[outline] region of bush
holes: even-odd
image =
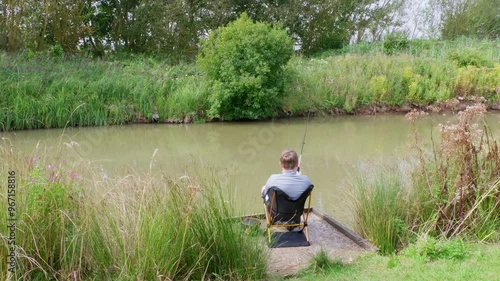
[[[466,50],[456,51],[449,54],[449,59],[456,62],[457,63],[459,67],[473,66],[480,67],[493,67],[493,64],[476,52],[475,50],[469,49],[470,50]]]
[[[405,33],[401,33],[395,32],[397,33],[392,33],[386,36],[386,37],[383,44],[383,49],[385,54],[394,54],[401,51],[406,50],[409,46],[409,41],[406,34]]]
[[[64,56],[64,51],[62,47],[60,45],[56,44],[57,45],[52,46],[49,51],[51,55],[55,58],[60,59]]]
[[[239,19],[211,33],[208,39],[203,42],[198,61],[200,68],[205,72],[211,87],[211,93],[208,100],[209,104],[208,116],[212,118],[220,118],[224,120],[249,119],[257,119],[270,117],[275,114],[275,109],[280,106],[284,91],[283,67],[287,64],[293,53],[293,42],[284,30],[259,22],[253,23],[244,12]]]

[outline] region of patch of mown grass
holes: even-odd
[[[352,263],[346,266],[341,270],[335,270],[317,274],[306,272],[296,277],[286,279],[290,280],[395,280],[496,280],[500,263],[500,244],[482,244],[476,243],[464,245],[460,242],[451,241],[449,242],[439,242],[442,248],[456,248],[457,243],[462,244],[459,248],[465,247],[467,251],[464,257],[458,260],[449,256],[443,256],[439,258],[431,260],[421,255],[421,246],[412,246],[406,251],[398,255],[386,256],[382,256],[372,253],[366,255],[357,259]]]

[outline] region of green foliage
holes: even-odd
[[[394,54],[399,53],[406,50],[407,49],[409,45],[409,41],[407,35],[404,33],[391,33],[386,36],[384,41],[383,43],[383,47],[384,53],[390,55]]]
[[[492,67],[493,65],[492,63],[483,57],[474,50],[468,49],[464,50],[459,51],[461,52],[456,51],[449,54],[449,59],[453,60],[454,61],[461,67],[471,66],[482,67]]]
[[[446,40],[455,39],[464,36],[470,36],[479,38],[498,39],[500,34],[500,20],[498,17],[498,3],[494,0],[477,0],[475,1],[444,1],[438,2],[442,15],[442,20],[441,37]]]
[[[55,44],[57,45],[53,45],[50,49],[49,52],[54,58],[61,59],[64,55],[64,51],[60,44]]]
[[[458,70],[454,91],[461,96],[479,96],[483,97],[487,100],[497,100],[499,96],[496,89],[500,82],[500,64],[496,64],[494,68],[479,67],[471,66],[463,67]]]
[[[293,57],[281,71],[276,83],[269,81],[270,89],[258,89],[252,92],[242,86],[250,81],[259,82],[256,77],[245,81],[250,74],[229,76],[233,79],[241,78],[232,84],[223,82],[209,83],[195,65],[186,63],[171,65],[158,57],[119,53],[102,60],[91,60],[85,57],[74,56],[63,59],[55,59],[47,52],[31,53],[19,55],[0,53],[0,130],[12,130],[77,126],[97,126],[150,121],[156,106],[161,121],[173,118],[190,121],[203,122],[215,99],[229,100],[229,88],[238,83],[240,92],[250,93],[248,99],[258,100],[261,107],[252,109],[253,113],[274,102],[279,104],[268,114],[304,114],[311,109],[319,114],[336,113],[355,113],[365,106],[388,107],[412,103],[423,106],[456,97],[482,96],[489,102],[497,102],[500,98],[496,87],[500,84],[500,53],[494,41],[482,41],[471,39],[462,39],[454,41],[410,41],[407,53],[383,56],[382,43],[362,44],[343,48],[337,56],[327,52],[316,58]],[[262,92],[276,94],[276,89],[280,84],[284,87],[279,99],[272,95],[263,96]],[[233,110],[253,107],[237,100],[237,105],[227,110]],[[460,67],[457,60],[461,60],[466,64],[477,64]],[[253,57],[247,61],[251,66],[256,61]],[[213,92],[214,86],[222,90],[218,93]],[[229,73],[232,68],[227,68],[225,73]]]
[[[21,56],[6,56],[0,63],[0,85],[2,89],[0,93],[0,130],[13,130],[75,126],[96,126],[120,124],[136,121],[142,122],[150,120],[156,106],[161,120],[169,118],[183,118],[190,116],[204,117],[207,86],[193,64],[181,64],[174,66],[150,58],[148,59],[137,56],[115,61],[93,60],[82,57],[73,57],[62,60],[54,60],[49,54],[39,54],[31,59]]]
[[[404,185],[398,173],[393,171],[385,171],[374,174],[367,173],[356,182],[354,188],[354,206],[358,230],[364,236],[377,246],[382,254],[392,254],[397,250],[407,241],[406,206],[404,202]]]
[[[494,88],[500,83],[499,72],[500,55],[494,42],[469,39],[463,39],[455,41],[438,41],[428,40],[410,41],[406,52],[389,56],[382,55],[382,43],[363,44],[346,47],[339,51],[340,56],[326,52],[314,59],[294,58],[288,66],[288,79],[284,101],[283,110],[296,114],[302,114],[308,110],[310,105],[318,112],[338,113],[357,112],[362,106],[396,106],[411,103],[425,106],[429,104],[459,96],[484,96],[490,103],[500,99]],[[487,67],[460,67],[448,58],[453,52],[463,53],[470,50],[494,64],[495,68]],[[304,96],[308,97],[309,103],[300,102]]]
[[[421,239],[415,244],[410,245],[410,247],[404,250],[403,253],[405,255],[422,257],[426,260],[431,261],[440,259],[457,260],[464,260],[470,254],[466,244],[462,239],[444,240],[438,240],[434,238],[430,237],[426,237]]]
[[[235,211],[224,189],[215,178],[208,175],[201,178],[189,178],[176,182],[161,175],[140,176],[136,173],[122,177],[103,179],[100,169],[84,161],[73,164],[79,167],[77,172],[71,170],[68,164],[48,165],[49,158],[61,158],[53,155],[56,150],[62,155],[72,155],[73,151],[65,146],[53,147],[45,152],[35,149],[36,157],[29,157],[11,152],[11,148],[4,143],[0,148],[0,171],[6,175],[7,170],[16,170],[16,182],[17,230],[16,243],[18,255],[16,273],[11,276],[11,280],[58,280],[65,276],[76,276],[80,280],[154,280],[161,276],[169,280],[259,280],[265,277],[267,257],[264,251],[265,244],[246,233],[239,222],[229,218],[234,217]],[[8,241],[6,236],[0,236],[0,255],[7,256]],[[7,280],[6,262],[0,264],[0,277]],[[0,217],[7,219],[7,208],[1,208]],[[1,233],[7,233],[7,224],[0,227]],[[0,194],[1,199],[6,201],[6,194]]]
[[[59,165],[51,165],[37,157],[18,158],[6,151],[4,146],[0,146],[0,157],[7,162],[0,166],[0,171],[6,172],[5,167],[16,167],[16,212],[17,216],[16,227],[16,240],[17,252],[24,258],[18,258],[15,278],[23,276],[23,280],[54,280],[57,275],[68,275],[72,272],[80,274],[86,265],[86,259],[82,257],[83,247],[85,240],[82,234],[85,230],[80,217],[81,199],[82,193],[72,176],[74,174]],[[0,238],[0,254],[5,255],[7,241]],[[4,279],[6,271],[4,265],[0,265],[0,276]],[[0,210],[0,217],[6,217],[6,213]],[[0,232],[5,233],[3,227]],[[19,168],[22,162],[24,166]]]
[[[253,23],[244,12],[239,19],[216,31],[211,33],[209,39],[203,42],[201,51],[198,61],[199,66],[206,74],[211,86],[211,92],[209,98],[209,110],[208,115],[213,118],[220,118],[224,120],[251,119],[259,119],[273,116],[280,105],[284,87],[283,68],[291,57],[293,52],[292,47],[292,41],[283,30],[263,23]]]

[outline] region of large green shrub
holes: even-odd
[[[284,87],[283,67],[287,64],[293,53],[293,42],[284,30],[272,26],[268,24],[258,22],[254,23],[244,12],[237,20],[211,33],[207,41],[202,42],[202,46],[198,61],[199,66],[206,74],[211,86],[211,92],[209,96],[209,107],[208,116],[212,118],[220,118],[225,120],[246,119],[258,119],[273,116],[280,105]]]

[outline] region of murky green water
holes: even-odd
[[[291,148],[300,151],[307,119],[297,119],[262,122],[193,124],[186,125],[146,124],[108,127],[67,129],[61,138],[62,130],[47,130],[25,131],[2,133],[2,137],[9,138],[17,150],[30,152],[39,141],[41,146],[61,142],[69,144],[73,141],[79,144],[73,146],[80,156],[93,160],[95,164],[102,166],[104,172],[110,174],[125,174],[129,168],[136,170],[161,170],[174,177],[180,177],[189,169],[194,166],[203,171],[214,169],[222,180],[230,185],[236,196],[238,205],[242,212],[262,212],[262,204],[259,193],[261,188],[271,173],[279,173],[279,155],[284,148]],[[352,225],[352,213],[348,209],[349,195],[349,180],[358,172],[365,172],[378,163],[391,161],[408,156],[412,137],[412,128],[403,115],[389,115],[385,116],[356,116],[317,118],[310,118],[302,159],[302,172],[310,177],[315,186],[313,197],[313,204],[348,225]],[[417,122],[417,127],[422,139],[428,143],[432,132],[438,138],[437,124],[457,119],[451,116],[436,115],[423,118]],[[487,120],[494,133],[500,128],[500,114],[488,114]],[[151,158],[156,149],[155,158]]]

